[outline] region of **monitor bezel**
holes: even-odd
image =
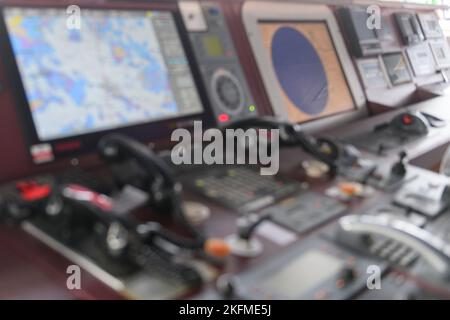
[[[445,37],[442,29],[439,23],[439,18],[434,10],[433,11],[425,12],[421,12],[417,13],[417,17],[421,28],[424,35],[427,40],[444,38]],[[428,29],[427,22],[431,20],[437,23],[438,29],[436,30]]]
[[[271,104],[274,114],[284,120],[289,121],[288,113],[283,101],[281,91],[273,89],[278,87],[278,80],[271,64],[269,55],[263,44],[263,38],[259,27],[259,23],[264,22],[294,22],[298,23],[307,22],[324,22],[327,26],[331,38],[335,48],[336,54],[340,62],[342,71],[347,82],[354,104],[350,110],[327,116],[311,119],[300,123],[304,130],[312,132],[330,128],[367,115],[366,98],[358,78],[356,71],[348,53],[336,20],[332,11],[326,5],[300,4],[272,2],[266,2],[263,7],[257,2],[251,1],[245,3],[242,10],[242,18],[250,44]]]
[[[64,10],[68,6],[53,3],[40,5],[32,4],[13,4],[9,3],[0,6],[0,47],[4,53],[3,58],[12,87],[18,114],[25,137],[29,155],[35,164],[41,164],[55,161],[66,158],[74,158],[96,152],[98,142],[102,137],[112,132],[125,134],[142,142],[154,144],[163,139],[169,139],[172,131],[177,128],[192,128],[194,121],[201,121],[206,128],[214,124],[214,119],[206,92],[206,88],[202,84],[201,75],[188,36],[188,32],[185,28],[181,15],[176,6],[144,5],[139,6],[116,4],[101,5],[97,4],[81,5],[81,9],[108,11],[120,10],[127,11],[150,11],[169,12],[173,17],[191,72],[203,108],[200,112],[173,118],[167,118],[131,125],[127,127],[112,128],[94,132],[89,132],[74,136],[57,138],[43,141],[39,137],[32,116],[31,110],[6,25],[4,13],[4,9],[11,8],[38,9],[38,10],[55,9]],[[50,146],[52,151],[52,158],[47,161],[35,161],[31,151],[33,146]]]

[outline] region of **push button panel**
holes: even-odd
[[[206,89],[212,110],[218,126],[226,125],[230,122],[251,115],[257,115],[257,107],[254,103],[247,84],[230,34],[227,25],[222,9],[219,5],[202,1],[199,5],[201,8],[206,27],[200,31],[187,27],[193,51],[200,66],[200,70],[204,86]],[[183,10],[182,5],[179,9]]]

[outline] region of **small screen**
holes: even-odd
[[[41,141],[46,141],[140,124],[199,113],[203,110],[173,16],[170,12],[158,11],[95,10],[83,9],[79,27],[69,26],[65,9],[43,9],[10,7],[4,9],[3,14],[37,134]]]
[[[340,271],[344,265],[342,261],[328,254],[325,254],[319,251],[312,250],[297,258],[292,261],[286,266],[274,274],[270,276],[268,280],[262,282],[261,288],[265,291],[277,296],[289,299],[298,299],[304,294],[313,289]]]
[[[430,48],[426,43],[421,45],[414,46],[407,48],[407,52],[413,71],[416,76],[421,76],[431,74],[436,71],[433,58],[431,53]]]
[[[355,105],[327,26],[326,22],[278,22],[260,21],[259,26],[263,39],[264,46],[270,56],[270,60],[277,79],[289,120],[296,122],[303,122],[354,110]],[[268,90],[275,90],[278,88],[268,88]]]
[[[450,50],[447,43],[446,39],[441,39],[443,40],[431,41],[430,42],[430,46],[436,60],[437,67],[440,68],[446,68],[450,66]]]
[[[358,61],[358,65],[364,84],[366,88],[387,88],[388,84],[384,73],[379,59],[373,58],[374,59],[369,59]]]
[[[393,85],[397,85],[408,82],[411,82],[411,77],[409,72],[405,61],[401,53],[394,53],[392,54],[387,54],[383,56],[383,61],[390,80]]]
[[[440,26],[439,19],[437,15],[433,12],[428,12],[424,13],[419,13],[418,16],[419,21],[422,26],[423,32],[425,36],[427,39],[438,38],[442,38],[443,36],[443,32]]]
[[[213,57],[223,56],[224,54],[224,50],[220,40],[217,36],[204,36],[202,39],[203,44],[204,48],[205,51],[208,56]]]

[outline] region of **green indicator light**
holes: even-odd
[[[249,107],[249,111],[254,112],[256,108],[254,105],[250,105]]]

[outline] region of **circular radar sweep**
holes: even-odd
[[[294,28],[288,27],[282,27],[276,31],[272,41],[272,62],[279,82],[284,91],[293,104],[304,113],[311,115],[316,115],[322,112],[326,106],[328,99],[328,84],[326,74],[320,58],[312,45],[306,37]]]

